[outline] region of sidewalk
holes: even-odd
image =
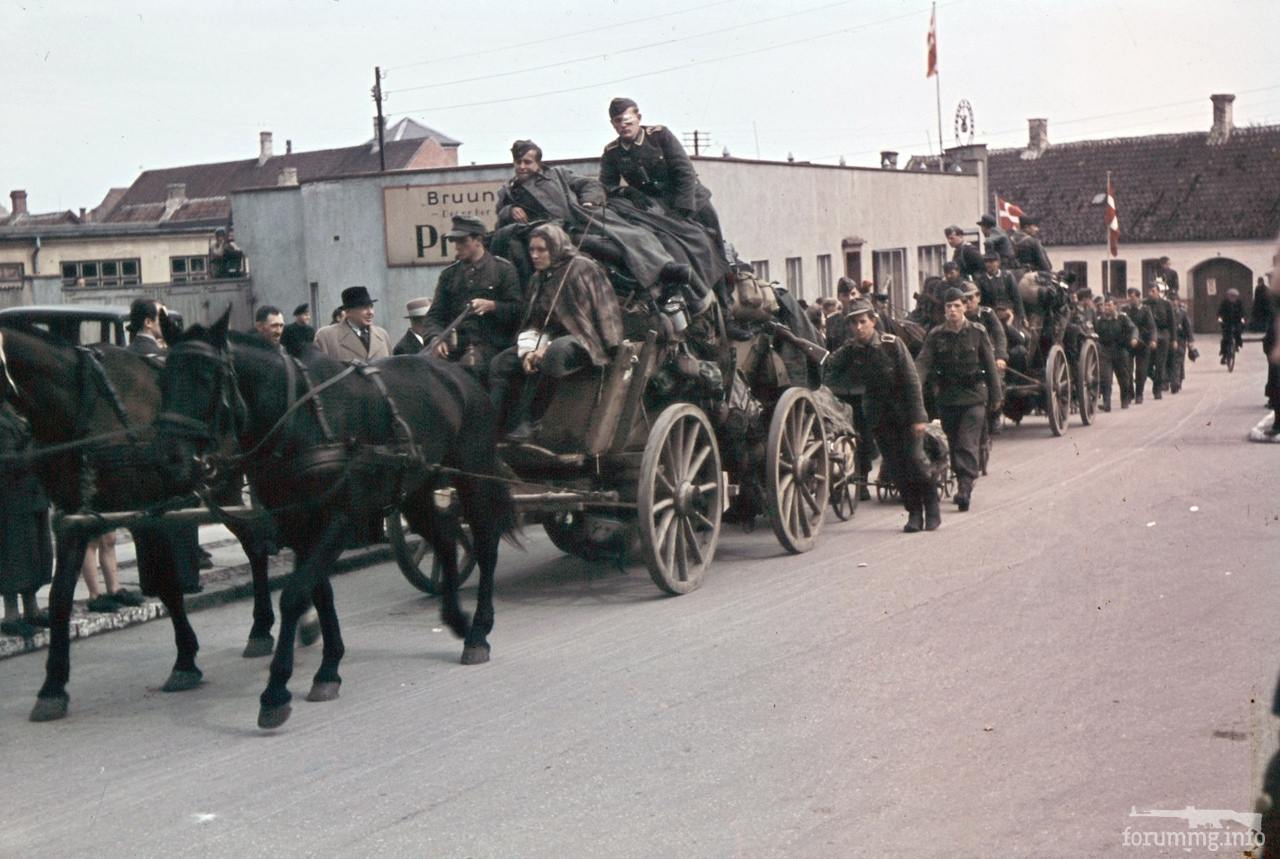
[[[248,559],[236,538],[222,525],[206,525],[199,528],[201,546],[213,555],[214,567],[201,572],[202,592],[185,596],[185,604],[189,613],[235,600],[250,598],[253,593]],[[89,593],[78,575],[76,593],[71,622],[71,639],[78,639],[167,617],[167,612],[158,599],[148,598],[143,606],[119,608],[115,613],[89,613],[84,606]],[[346,551],[335,565],[334,573],[347,572],[393,559],[388,545],[379,545]],[[120,529],[116,548],[121,586],[136,591],[139,585],[134,545],[128,531]],[[0,659],[45,649],[49,641],[49,631],[42,629],[31,639],[0,635]],[[293,565],[293,553],[286,549],[269,559],[268,575],[272,590],[277,590]],[[37,593],[40,607],[48,606],[49,586]],[[246,624],[250,618],[246,608]]]

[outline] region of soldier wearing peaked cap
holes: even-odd
[[[988,214],[984,214],[977,223],[979,229],[985,240],[985,252],[989,254],[994,253],[1006,269],[1014,267],[1015,262],[1013,245],[1007,233],[999,227],[995,218]]]
[[[953,249],[952,261],[959,267],[962,277],[967,279],[975,277],[983,271],[983,254],[975,245],[967,241],[963,229],[955,225],[945,227],[944,234],[947,242]]]
[[[854,330],[854,336],[827,361],[827,383],[838,393],[861,389],[863,417],[883,456],[886,468],[898,491],[908,512],[907,532],[936,529],[941,522],[936,489],[922,443],[927,421],[919,380],[909,352],[901,339],[876,329],[876,315],[870,302],[860,298],[851,303],[848,315]]]

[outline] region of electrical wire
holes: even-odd
[[[418,91],[513,76],[593,60],[604,60],[623,55],[693,40],[706,38],[775,21],[792,19],[798,16],[826,10],[839,6],[848,5],[858,0],[839,0],[807,9],[736,24],[708,31],[581,57],[535,66],[441,82],[400,88],[388,92],[388,94]]]
[[[590,34],[674,16],[692,13],[729,4],[735,0],[718,0],[701,6],[669,12],[568,33],[561,33],[545,38],[471,52],[440,57],[386,68],[384,72],[424,66],[443,62],[480,56],[553,42],[582,35]]]
[[[914,10],[910,12],[848,27],[833,30],[820,34],[718,57],[690,61],[682,65],[668,67],[635,74],[616,79],[554,90],[455,105],[439,105],[415,108],[399,111],[391,115],[400,115],[451,110],[508,103],[598,88],[688,69],[696,66],[736,59],[795,46],[801,44],[844,35],[884,24],[917,17],[922,14],[924,10]],[[954,5],[964,0],[952,0],[942,6]]]

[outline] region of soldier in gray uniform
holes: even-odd
[[[854,389],[862,390],[861,402],[866,422],[884,458],[888,472],[899,492],[909,516],[903,531],[935,530],[941,523],[936,487],[921,443],[927,422],[919,379],[907,348],[900,338],[877,330],[875,310],[864,298],[852,301],[847,315],[854,335],[828,360],[826,370],[828,383],[837,394]]]
[[[1021,221],[1021,229],[1016,231],[1010,236],[1017,262],[1020,267],[1036,271],[1052,273],[1054,270],[1047,254],[1039,238],[1040,228],[1038,219],[1030,216],[1022,216]]]
[[[971,281],[964,281],[961,287],[965,297],[966,318],[982,326],[990,338],[997,366],[1003,379],[1003,374],[1008,364],[1009,354],[1006,328],[996,314],[993,308],[980,304],[980,291],[978,286]],[[990,412],[987,417],[989,432],[993,435],[1000,435],[1000,412]]]
[[[1134,404],[1142,404],[1151,357],[1157,343],[1154,319],[1149,309],[1140,301],[1141,293],[1137,288],[1128,288],[1127,293],[1128,301],[1122,310],[1134,323],[1139,335],[1139,344],[1132,348],[1132,376],[1134,380]]]
[[[930,331],[916,361],[917,369],[922,385],[937,387],[933,399],[949,443],[953,469],[956,473],[958,488],[954,499],[962,512],[969,509],[974,484],[979,474],[979,449],[983,424],[987,414],[1000,410],[1004,392],[990,339],[982,328],[965,318],[963,292],[953,288],[944,295],[944,323]]]
[[[1114,297],[1108,296],[1103,301],[1101,315],[1094,321],[1094,329],[1098,339],[1100,366],[1100,389],[1102,401],[1101,407],[1103,411],[1111,411],[1112,376],[1118,381],[1120,390],[1120,408],[1127,409],[1133,399],[1133,377],[1129,367],[1129,350],[1136,349],[1140,342],[1137,327],[1129,316],[1118,311]]]
[[[988,214],[981,217],[977,224],[985,240],[985,250],[987,254],[994,253],[1005,269],[1012,269],[1016,264],[1013,246],[1006,232],[998,227],[996,219]]]
[[[1156,337],[1156,344],[1151,355],[1151,369],[1154,399],[1161,399],[1168,382],[1169,353],[1176,342],[1177,315],[1171,303],[1161,295],[1160,285],[1153,281],[1147,288],[1147,299],[1143,302],[1151,313],[1154,322]]]

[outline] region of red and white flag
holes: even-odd
[[[931,13],[930,27],[927,38],[927,67],[926,78],[937,75],[937,48],[936,25],[936,3]]]
[[[1106,196],[1106,222],[1110,254],[1113,258],[1118,255],[1118,245],[1120,230],[1117,211],[1111,178],[1108,173]]]
[[[1024,213],[1020,207],[997,196],[997,211],[996,215],[999,228],[1006,231],[1014,229],[1020,226],[1020,219]]]

